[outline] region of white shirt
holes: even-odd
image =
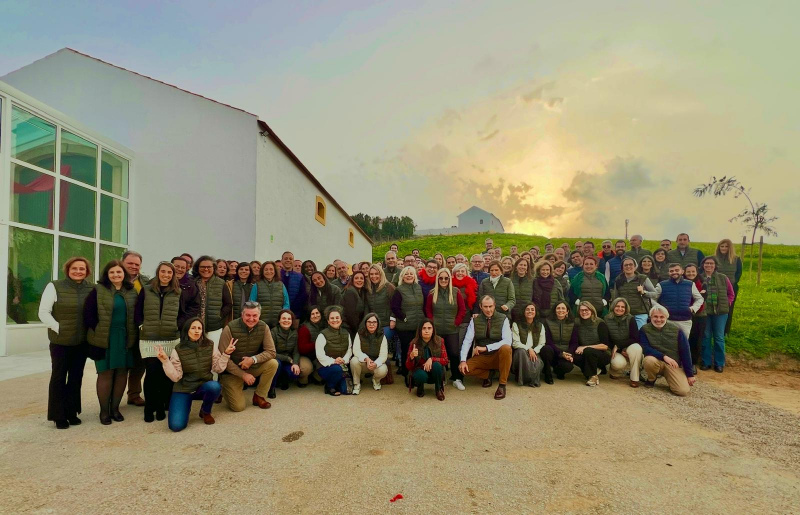
[[[38,316],[41,321],[47,328],[52,330],[57,334],[59,331],[59,324],[52,315],[53,306],[57,300],[57,293],[54,285],[51,281],[45,288],[42,295],[38,312]]]
[[[355,358],[360,362],[366,362],[368,357],[361,349],[360,335],[357,333],[353,341],[352,347]],[[385,336],[382,337],[378,358],[373,361],[379,367],[385,363],[388,356],[388,344]]]
[[[323,334],[320,333],[315,342],[315,349],[316,357],[320,364],[325,367],[335,364],[335,359],[330,357],[325,354],[325,346],[327,341]],[[348,348],[346,353],[342,358],[347,364],[352,356],[352,343],[348,333]]]
[[[512,345],[512,334],[508,317],[503,321],[501,340],[487,346],[487,352],[495,351],[504,345]],[[461,361],[466,361],[474,339],[474,318],[469,323],[461,350]]]
[[[532,331],[528,333],[526,342],[521,342],[518,327],[515,322],[512,326],[512,348],[519,349],[530,350],[532,347],[537,354],[545,344],[546,341],[544,325],[542,325],[536,346],[533,346],[533,336]]]

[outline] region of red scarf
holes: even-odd
[[[477,294],[478,286],[476,281],[467,274],[461,281],[454,276],[452,278],[452,282],[453,286],[459,288],[459,289],[464,288],[466,296],[467,309],[470,310],[474,305],[477,299]]]
[[[428,285],[434,285],[436,282],[436,275],[432,276],[428,276],[425,269],[423,269],[419,271],[418,276],[420,280],[424,283]]]

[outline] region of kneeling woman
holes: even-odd
[[[635,388],[639,386],[640,370],[642,363],[642,349],[639,343],[639,330],[634,316],[630,314],[630,308],[626,299],[621,297],[611,302],[611,312],[604,318],[609,332],[609,344],[612,350],[610,363],[611,369],[609,376],[612,379],[620,378],[627,367],[630,363],[630,386]]]
[[[388,345],[378,317],[375,313],[367,313],[353,341],[353,358],[349,361],[354,384],[352,395],[359,395],[361,387],[361,376],[362,372],[373,374],[372,381],[374,390],[381,390],[381,381],[388,373],[386,362],[388,355]]]
[[[347,330],[342,328],[342,309],[338,306],[331,306],[326,309],[328,327],[320,331],[315,343],[315,348],[319,375],[325,383],[326,393],[336,396],[347,394],[347,386],[345,374],[345,368],[352,356],[351,340]]]
[[[409,372],[410,379],[409,383],[410,389],[416,385],[418,397],[424,397],[424,384],[434,384],[437,399],[441,401],[445,400],[444,389],[444,372],[449,362],[443,339],[437,335],[432,321],[426,318],[419,324],[415,338],[411,341],[405,367]]]
[[[598,318],[594,306],[588,301],[581,301],[578,307],[578,318],[576,322],[577,336],[577,341],[571,345],[571,353],[574,358],[574,363],[580,367],[587,381],[586,386],[599,386],[598,368],[605,368],[610,362],[608,327],[603,319]]]
[[[541,323],[536,317],[536,307],[534,303],[529,302],[524,305],[522,319],[515,321],[512,325],[512,347],[513,351],[511,369],[510,373],[515,375],[519,386],[526,386],[540,387],[540,377],[543,367],[543,361],[538,354],[545,345],[545,330]]]
[[[312,363],[307,357],[301,357],[298,342],[298,331],[293,328],[295,319],[293,312],[289,309],[282,309],[278,315],[278,325],[270,331],[276,350],[276,358],[279,362],[279,366],[268,394],[268,398],[276,398],[275,386],[279,385],[282,390],[288,389],[289,381],[298,380],[301,385],[307,385],[308,377],[313,371]]]
[[[165,375],[175,383],[169,405],[168,427],[173,431],[177,432],[187,428],[192,400],[203,400],[199,415],[206,424],[214,424],[215,421],[211,414],[212,405],[221,392],[221,385],[213,379],[213,373],[222,373],[225,369],[230,355],[235,349],[235,340],[231,340],[224,353],[220,353],[214,342],[207,337],[203,323],[199,318],[192,318],[185,323],[181,335],[180,342],[174,349],[169,358],[159,346],[157,357],[161,362]]]
[[[565,379],[565,374],[573,369],[573,357],[569,350],[573,343],[577,341],[577,331],[574,321],[570,316],[569,308],[565,301],[560,301],[554,306],[550,316],[545,320],[546,340],[546,345],[542,348],[540,356],[544,362],[545,383],[553,384],[553,372],[555,371],[556,377],[561,380]]]

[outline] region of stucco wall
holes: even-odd
[[[496,232],[500,233],[504,232],[500,221],[490,213],[484,211],[479,209],[473,209],[461,214],[458,218],[459,222],[459,230],[464,233],[483,232]],[[483,218],[483,225],[479,222]]]

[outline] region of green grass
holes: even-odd
[[[744,269],[732,327],[726,345],[728,354],[742,358],[764,358],[776,354],[787,355],[800,360],[800,246],[786,245],[764,245],[761,285],[756,286],[756,273],[757,263],[753,262],[753,273],[749,273],[749,254],[743,258]],[[430,257],[438,251],[446,256],[461,253],[467,256],[483,251],[486,234],[467,234],[450,236],[432,236],[398,241],[400,257],[411,253],[411,249],[419,249],[421,257]],[[572,246],[577,238],[566,239],[562,238],[548,239],[543,237],[517,234],[491,234],[494,244],[503,248],[503,254],[507,256],[510,245],[516,244],[522,252],[537,244],[543,251],[545,243],[551,242],[557,247],[566,242]],[[717,243],[692,242],[692,246],[698,248],[707,255],[713,254]],[[373,247],[373,261],[380,261],[391,244],[386,243]],[[651,250],[658,248],[659,241],[645,241],[643,246]],[[591,238],[598,250],[603,239]],[[737,243],[736,249],[739,254],[742,247]]]

